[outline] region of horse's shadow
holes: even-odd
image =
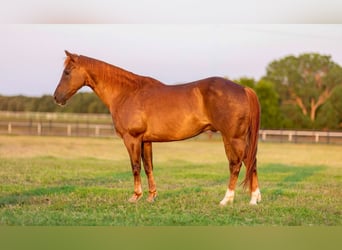
[[[113,183],[125,181],[131,178],[131,171],[121,172],[114,174],[109,174],[101,175],[91,178],[76,178],[65,180],[63,180],[63,183],[56,183],[47,187],[38,187],[19,192],[14,192],[0,197],[0,207],[3,207],[7,205],[20,205],[36,203],[47,204],[51,204],[51,197],[58,195],[63,195],[72,193],[77,191],[78,189],[94,187],[94,186],[104,188],[110,188],[109,186],[113,185]]]
[[[66,186],[43,187],[36,188],[21,192],[15,192],[2,197],[0,197],[0,207],[2,207],[8,205],[22,205],[30,203],[33,197],[41,197],[41,199],[38,199],[40,204],[41,203],[49,203],[50,201],[49,196],[59,194],[65,194],[73,192],[77,189],[76,188],[75,186],[64,185]]]
[[[271,180],[272,176],[272,175],[276,176],[279,174],[284,174],[284,178],[282,179],[282,183],[292,183],[292,184],[301,182],[307,179],[312,176],[318,172],[323,170],[327,168],[323,166],[297,166],[281,164],[269,164],[265,166],[263,166],[260,170],[260,172],[268,178],[268,176]]]
[[[264,191],[264,197],[268,196],[270,200],[276,200],[284,196],[293,197],[297,195],[300,190],[300,184],[306,182],[309,178],[322,171],[327,168],[324,166],[297,166],[281,164],[269,164],[264,166],[260,170],[260,175],[263,179],[267,180],[268,184]]]

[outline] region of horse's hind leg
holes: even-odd
[[[250,186],[251,197],[250,204],[253,205],[257,205],[261,200],[261,194],[258,183],[257,170],[255,169],[252,174],[252,176]],[[247,167],[247,162],[244,161],[244,163]]]
[[[143,142],[142,145],[142,158],[145,171],[146,175],[147,175],[149,190],[149,195],[147,199],[148,202],[153,202],[155,199],[157,195],[156,186],[154,179],[153,172],[152,153],[152,143],[150,142]]]
[[[232,203],[234,199],[235,189],[242,163],[245,154],[246,144],[244,140],[240,139],[229,139],[223,138],[224,142],[225,151],[229,162],[230,176],[226,193],[223,199],[221,200],[220,205],[224,206],[228,203]]]
[[[257,173],[255,173],[257,172],[253,173],[253,181],[252,179],[253,185],[252,190],[254,190],[255,191],[251,191],[251,198],[250,203],[251,205],[255,205],[261,201],[261,193],[259,188],[258,185],[257,177]]]

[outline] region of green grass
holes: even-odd
[[[308,145],[260,143],[258,157],[259,178],[263,201],[257,206],[249,206],[249,195],[238,185],[234,204],[223,207],[218,206],[225,193],[228,176],[228,166],[221,141],[192,140],[154,145],[154,170],[159,196],[154,204],[147,203],[147,180],[142,172],[144,196],[136,205],[126,202],[133,190],[133,182],[127,154],[122,141],[115,139],[0,136],[0,225],[138,225],[142,226],[203,225],[342,225],[342,155],[342,146],[332,145]],[[241,182],[245,172],[243,167],[239,177]]]

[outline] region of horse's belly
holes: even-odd
[[[190,138],[197,135],[206,130],[210,129],[210,125],[205,121],[185,121],[181,119],[177,119],[179,120],[166,122],[161,121],[155,124],[149,126],[144,135],[143,138],[146,141],[150,141],[161,142],[181,140],[185,139]]]

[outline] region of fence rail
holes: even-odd
[[[110,137],[115,136],[114,130],[114,126],[109,124],[78,123],[63,123],[50,121],[44,122],[0,122],[0,134],[19,135],[55,136],[71,136]],[[342,132],[328,131],[308,131],[286,130],[259,130],[259,137],[260,141],[271,142],[307,143],[317,143],[338,144],[342,144]],[[214,138],[220,135],[216,133],[209,133],[207,138]]]
[[[0,134],[21,135],[26,135],[49,136],[84,136],[103,137],[114,136],[114,129],[113,125],[103,124],[77,123],[58,123],[49,121],[51,122],[0,122]]]
[[[260,130],[259,132],[260,140],[263,141],[289,142],[292,143],[325,143],[342,144],[342,132],[328,131],[308,131],[286,130]]]

